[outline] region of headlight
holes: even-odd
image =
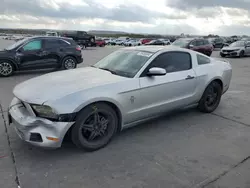
[[[234,49],[234,51],[239,51],[241,49]]]
[[[34,110],[36,115],[39,117],[51,119],[58,119],[58,116],[51,107],[44,105],[31,105],[32,109]]]

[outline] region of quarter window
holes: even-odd
[[[24,52],[25,51],[40,50],[42,47],[42,41],[40,40],[34,40],[36,41],[32,41],[25,45],[23,48]]]
[[[197,54],[197,59],[198,65],[209,64],[210,63],[210,59],[209,58],[199,54]]]
[[[175,72],[188,70],[192,68],[192,63],[190,54],[186,52],[169,52],[162,54],[155,58],[152,63],[148,66],[142,74],[141,76],[146,76],[147,73],[150,68],[155,67],[163,68],[165,69],[167,73]]]

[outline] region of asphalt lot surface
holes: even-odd
[[[250,72],[250,58],[246,57],[241,59],[237,58],[227,59],[231,62],[233,69],[233,77],[229,91],[222,98],[221,104],[213,114],[204,114],[199,112],[194,108],[169,114],[163,117],[126,130],[118,135],[106,148],[90,153],[78,150],[72,143],[66,142],[61,149],[53,150],[46,150],[28,145],[20,140],[11,126],[7,125],[6,111],[13,96],[11,91],[15,85],[23,81],[51,71],[37,71],[17,73],[10,78],[0,78],[0,102],[1,106],[0,121],[0,188],[11,188],[19,186],[23,188],[112,188],[180,188],[184,187],[229,188],[249,188],[250,156],[250,97],[250,84],[249,80]],[[92,64],[116,49],[117,47],[83,49],[84,62],[80,67]],[[0,40],[0,48],[4,48],[10,41]],[[214,51],[213,56],[218,57],[218,52]]]

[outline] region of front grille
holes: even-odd
[[[224,52],[233,52],[235,50],[221,50]]]

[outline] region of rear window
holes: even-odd
[[[68,41],[59,39],[46,39],[45,42],[45,48],[52,48],[63,47],[67,47],[71,45],[72,44]]]

